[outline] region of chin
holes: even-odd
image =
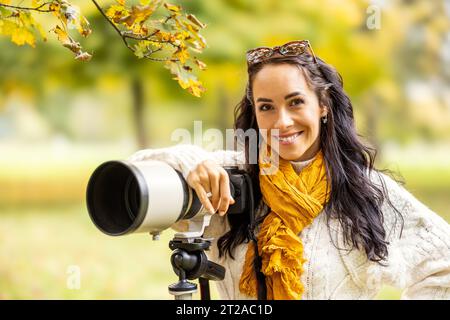
[[[290,151],[286,150],[280,150],[280,154],[279,152],[280,157],[286,160],[291,161],[296,161],[304,155],[304,151],[302,150],[294,150]]]

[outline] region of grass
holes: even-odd
[[[137,234],[120,237],[110,237],[102,234],[93,226],[84,207],[79,205],[48,208],[3,208],[1,213],[0,236],[1,249],[0,254],[0,299],[170,299],[174,298],[168,293],[168,285],[178,280],[171,267],[170,260],[171,251],[167,245],[173,234],[173,230],[164,232],[159,241],[152,241],[148,234]],[[80,289],[71,289],[70,284],[73,277],[73,265],[80,269]],[[213,297],[217,297],[217,293],[211,287]],[[193,298],[199,298],[198,293]]]

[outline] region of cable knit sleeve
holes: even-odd
[[[137,152],[130,156],[127,160],[131,162],[137,161],[156,160],[164,162],[168,164],[173,168],[181,172],[184,178],[186,179],[190,172],[195,169],[197,165],[206,160],[211,160],[222,166],[236,166],[242,169],[244,162],[243,158],[244,156],[243,152],[228,150],[219,150],[212,152],[207,151],[200,147],[195,145],[181,144],[165,148],[145,149]]]
[[[389,243],[388,250],[389,255],[386,267],[375,263],[367,269],[367,284],[386,284],[403,289],[401,299],[450,299],[450,227],[447,222],[419,201],[415,197],[389,177],[380,175],[388,191],[391,202],[400,212],[404,219],[403,231],[401,227],[401,220],[387,203],[383,206],[384,221]]]

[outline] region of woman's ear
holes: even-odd
[[[320,117],[326,117],[324,116],[328,115],[328,107],[324,105],[321,105],[320,109],[321,109],[320,113]]]

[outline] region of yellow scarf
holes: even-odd
[[[303,259],[303,243],[298,235],[322,210],[324,205],[328,199],[326,170],[322,152],[320,150],[314,160],[297,174],[289,161],[279,158],[279,169],[273,174],[262,174],[267,167],[260,161],[260,173],[259,178],[263,200],[271,210],[262,223],[257,237],[258,251],[262,259],[262,266],[261,270],[266,277],[267,299],[276,300],[301,299],[304,288],[300,278],[303,271],[303,263],[307,260]],[[256,288],[257,281],[253,266],[254,256],[254,241],[248,247],[239,286],[241,291],[250,296],[257,297]]]

